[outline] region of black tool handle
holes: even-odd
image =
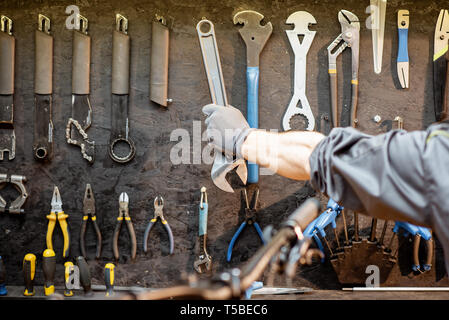
[[[129,234],[129,236],[131,244],[131,259],[134,260],[136,256],[137,248],[137,243],[135,231],[131,220],[130,218],[126,219],[125,220]]]
[[[91,287],[91,276],[90,272],[89,267],[84,257],[80,256],[76,258],[76,263],[79,269],[80,275],[80,282],[82,287],[83,287],[85,295],[92,295],[93,293]]]
[[[80,230],[80,245],[81,255],[87,259],[87,253],[85,239],[87,226],[88,216],[84,216],[83,219]],[[94,219],[92,221],[95,232],[97,238],[96,251],[96,258],[99,259],[101,255],[102,245],[102,239],[101,232],[97,223]]]
[[[351,119],[350,117],[351,125],[353,128],[357,127],[358,121],[357,116],[358,96],[358,81],[356,80],[352,80],[352,84],[351,86],[352,90],[351,103]]]
[[[101,255],[102,245],[102,237],[100,229],[96,220],[92,220],[94,228],[97,238],[96,254],[96,258],[99,259]]]
[[[444,54],[437,59],[433,61],[433,65],[434,71],[433,75],[434,95],[434,105],[436,121],[440,121],[442,118],[443,106],[445,90],[447,80],[446,76],[447,72],[447,62]]]
[[[117,220],[117,221],[113,235],[112,244],[113,253],[116,260],[119,260],[119,254],[118,241],[122,223],[123,220],[119,218],[121,220]]]
[[[331,113],[333,126],[334,128],[339,126],[339,122],[338,103],[338,98],[337,94],[338,90],[337,85],[337,76],[336,69],[335,71],[329,72],[330,88],[331,109]]]
[[[0,255],[0,296],[2,296],[7,295],[6,282],[6,269],[3,262],[3,259]]]
[[[25,285],[25,289],[23,294],[26,296],[32,296],[35,294],[34,287],[34,280],[36,264],[36,256],[33,254],[28,254],[24,256],[23,265],[23,272]]]
[[[54,284],[54,278],[56,270],[56,261],[55,252],[51,249],[47,249],[43,252],[43,256],[42,265],[45,281],[44,279],[44,292],[46,296],[48,296],[54,293],[55,289]]]

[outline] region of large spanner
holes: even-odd
[[[247,62],[246,76],[247,80],[247,121],[251,128],[258,128],[258,98],[259,76],[259,56],[272,32],[273,28],[271,23],[269,22],[263,26],[259,23],[263,20],[264,16],[257,12],[249,10],[241,11],[234,15],[233,20],[234,24],[243,24],[244,26],[238,30],[245,43],[247,48],[247,54],[246,52]],[[259,170],[258,165],[254,163],[248,163],[248,183],[258,183]]]
[[[214,26],[210,20],[203,19],[196,26],[203,58],[204,65],[208,81],[212,102],[217,105],[226,106],[228,105],[223,77],[216,39],[215,35]],[[247,168],[244,159],[234,159],[216,151],[213,166],[211,172],[211,176],[214,183],[217,187],[227,192],[234,192],[232,188],[226,179],[226,174],[230,171],[237,167],[236,172],[244,184],[246,184],[247,178]]]
[[[282,123],[283,129],[285,131],[291,130],[290,121],[294,115],[299,115],[304,116],[308,121],[306,130],[313,131],[315,126],[315,120],[306,95],[306,60],[308,51],[315,36],[316,31],[309,30],[309,25],[316,24],[316,20],[310,13],[303,11],[297,11],[290,15],[286,20],[286,24],[294,24],[294,30],[285,30],[295,56],[294,85],[294,93],[284,115]],[[302,42],[299,41],[299,36],[303,36]]]
[[[12,20],[4,15],[1,15],[0,20],[0,101],[0,161],[4,160],[4,153],[7,152],[9,161],[15,159],[16,140],[14,126],[14,73],[15,51],[15,38],[12,33]]]

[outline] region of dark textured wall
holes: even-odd
[[[118,198],[121,192],[126,191],[130,198],[130,213],[137,233],[138,253],[135,263],[130,263],[127,231],[122,231],[120,250],[123,256],[116,270],[116,284],[121,285],[167,286],[178,281],[182,272],[193,272],[193,263],[197,254],[198,205],[201,185],[208,188],[209,208],[208,247],[214,261],[214,271],[218,272],[249,258],[260,245],[254,230],[246,230],[236,246],[231,264],[225,263],[226,247],[242,218],[239,193],[230,194],[217,190],[210,178],[210,164],[173,165],[169,158],[171,148],[178,142],[170,140],[170,133],[178,127],[193,132],[193,121],[203,121],[201,107],[211,101],[195,27],[203,16],[214,22],[229,102],[244,112],[246,100],[245,59],[246,48],[231,17],[241,9],[251,9],[264,13],[266,21],[272,21],[274,30],[261,56],[260,96],[259,100],[260,128],[280,129],[281,118],[292,94],[294,58],[284,30],[291,28],[284,23],[290,14],[299,10],[309,11],[317,20],[315,39],[308,54],[307,95],[316,119],[329,112],[329,90],[327,70],[327,47],[341,31],[336,15],[340,9],[350,10],[361,19],[359,121],[361,130],[375,135],[387,130],[396,115],[403,116],[406,130],[422,129],[434,121],[432,86],[432,57],[434,29],[439,10],[447,5],[447,1],[389,1],[387,10],[382,74],[376,76],[373,71],[371,33],[365,26],[367,1],[177,1],[105,1],[101,0],[47,1],[1,0],[0,13],[13,18],[16,41],[15,122],[17,141],[17,155],[14,161],[1,163],[0,171],[26,175],[28,180],[27,186],[30,196],[25,206],[26,215],[0,215],[0,253],[5,259],[9,284],[22,284],[21,263],[25,254],[31,252],[39,256],[36,283],[42,284],[41,255],[45,247],[45,235],[53,185],[59,186],[72,235],[72,257],[79,255],[79,233],[85,184],[90,182],[95,193],[97,213],[104,241],[101,261],[94,261],[93,234],[89,234],[90,267],[96,284],[103,283],[103,266],[112,259],[111,240],[118,209]],[[72,32],[65,27],[65,7],[75,3],[89,20],[89,33],[92,38],[91,83],[91,103],[93,107],[93,124],[88,133],[96,142],[96,162],[91,166],[82,159],[78,148],[68,145],[65,140],[65,125],[71,111],[71,76]],[[110,124],[111,84],[111,44],[116,12],[129,18],[129,34],[131,39],[130,118],[131,135],[138,147],[134,161],[124,165],[114,163],[107,154]],[[54,41],[54,76],[53,113],[55,129],[55,157],[51,163],[42,164],[35,161],[32,154],[34,39],[38,12],[51,18]],[[276,226],[303,201],[314,194],[307,183],[294,181],[274,175],[260,177],[261,208],[258,221],[262,227],[272,224]],[[169,95],[174,102],[166,109],[149,102],[151,22],[157,12],[170,20],[170,48]],[[395,65],[397,46],[396,15],[399,8],[410,9],[409,53],[410,57],[410,90],[400,90]],[[144,229],[153,213],[153,198],[161,194],[165,200],[164,213],[172,228],[175,239],[175,255],[168,256],[168,241],[160,224],[152,231],[148,255],[141,250]],[[442,253],[438,245],[436,266],[431,273],[413,277],[408,274],[409,260],[406,253],[391,275],[390,283],[398,285],[442,284]],[[331,267],[327,262],[300,270],[294,284],[325,288],[337,288],[338,283]],[[346,51],[339,59],[339,76],[340,102],[344,107],[343,122],[350,99],[350,54]],[[58,226],[54,234],[58,265],[58,284],[63,283],[62,237]],[[386,126],[376,125],[372,119],[378,113]],[[368,227],[371,219],[362,219],[363,227]],[[317,120],[318,130],[329,131]],[[322,196],[323,205],[328,200]]]

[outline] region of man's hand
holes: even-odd
[[[231,106],[226,106],[226,107],[213,104],[210,104],[203,107],[202,112],[208,116],[205,121],[207,128],[206,133],[209,143],[218,151],[224,153],[229,156],[235,156],[238,158],[243,158],[241,151],[242,145],[248,135],[253,129],[251,129],[242,113],[237,109]]]

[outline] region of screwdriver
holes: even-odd
[[[80,282],[84,290],[85,295],[92,295],[93,293],[92,289],[91,288],[91,277],[89,267],[84,257],[80,256],[76,258],[76,263],[79,269],[80,277]]]
[[[107,263],[105,266],[105,272],[104,270],[105,277],[106,293],[106,297],[109,297],[114,295],[113,287],[114,285],[114,273],[115,265],[112,263]]]
[[[0,296],[2,296],[7,295],[6,282],[6,269],[5,269],[2,257],[0,255]]]
[[[23,262],[23,270],[25,285],[25,289],[23,294],[26,296],[32,296],[35,294],[34,287],[33,285],[34,281],[36,262],[36,256],[30,253],[25,255]]]
[[[68,297],[73,296],[73,292],[69,287],[71,286],[69,285],[71,278],[70,280],[70,275],[74,269],[74,265],[72,262],[68,261],[64,264],[65,270],[64,278],[65,280],[65,285],[64,296]]]
[[[54,277],[56,269],[56,261],[55,252],[51,249],[47,249],[43,252],[42,269],[43,267],[44,279],[44,292],[46,296],[52,295],[55,291],[54,282]]]

